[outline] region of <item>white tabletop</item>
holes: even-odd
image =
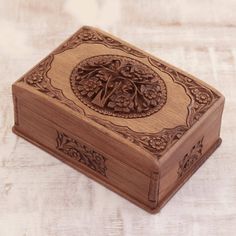
[[[133,0],[110,1],[80,0],[46,0],[42,1],[16,0],[0,0],[0,154],[0,236],[119,236],[173,236],[230,236],[236,235],[236,159],[234,151],[236,144],[236,0],[177,1]],[[59,161],[50,155],[10,132],[13,124],[13,109],[11,93],[11,84],[76,30],[84,24],[97,26],[189,72],[217,88],[226,96],[226,101],[221,134],[223,144],[157,215],[150,215],[121,197]]]

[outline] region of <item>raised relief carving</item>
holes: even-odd
[[[153,58],[149,58],[150,63],[157,68],[163,72],[169,74],[174,82],[180,84],[185,89],[186,93],[190,98],[191,102],[188,107],[189,113],[186,122],[189,127],[191,127],[194,123],[198,121],[203,114],[207,111],[218,98],[218,95],[217,95],[212,91],[208,88],[178,71],[160,62]]]
[[[126,118],[133,118],[144,117],[160,110],[166,102],[167,94],[166,87],[164,82],[159,75],[146,65],[137,60],[127,57],[116,55],[101,55],[88,58],[82,61],[73,69],[70,80],[72,89],[76,96],[86,105],[102,114]]]
[[[123,43],[104,34],[88,27],[84,27],[76,33],[67,41],[58,48],[19,81],[25,81],[29,85],[34,87],[39,91],[57,100],[74,110],[81,113],[100,124],[119,134],[139,146],[143,147],[158,159],[189,130],[214,103],[219,97],[215,92],[189,77],[179,71],[172,68],[166,64],[139,51],[133,48],[128,46]],[[146,58],[150,64],[163,72],[168,74],[172,78],[173,82],[182,86],[185,90],[191,101],[188,107],[188,115],[186,118],[186,125],[180,125],[170,129],[164,129],[158,133],[136,132],[127,127],[117,125],[104,119],[101,119],[95,116],[86,115],[83,109],[78,106],[72,101],[65,97],[62,90],[56,88],[51,84],[50,79],[47,74],[51,67],[51,63],[54,59],[54,55],[61,53],[69,49],[75,48],[84,43],[91,44],[101,44],[109,48],[122,50],[128,54],[141,58]],[[107,103],[105,107],[109,107]]]
[[[146,56],[145,54],[140,51],[133,48],[123,43],[122,42],[102,33],[103,32],[99,32],[94,29],[86,26],[82,28],[77,32],[63,44],[57,48],[54,52],[54,54],[58,54],[63,52],[69,49],[71,49],[75,48],[81,44],[85,43],[92,44],[97,43],[95,44],[100,44],[104,45],[109,48],[122,50],[123,51],[129,54],[136,56],[140,58],[145,58]]]
[[[57,132],[57,136],[56,141],[57,143],[56,148],[67,155],[69,157],[74,160],[79,162],[93,170],[104,176],[106,176],[106,172],[107,168],[105,164],[106,158],[102,155],[101,154],[96,152],[87,146],[74,139],[63,133],[59,132]]]
[[[83,114],[84,112],[81,108],[77,106],[74,102],[65,97],[63,93],[60,89],[55,88],[51,83],[51,79],[47,76],[47,72],[50,70],[52,61],[53,61],[54,57],[53,55],[50,55],[42,61],[32,70],[24,77],[19,81],[25,81],[28,85],[32,86],[37,90],[49,96],[50,97],[58,100],[63,104],[69,107],[73,110],[75,111]]]
[[[185,154],[184,158],[179,162],[178,177],[179,178],[183,177],[200,159],[202,157],[203,139],[204,137],[196,143],[192,148],[189,153]]]

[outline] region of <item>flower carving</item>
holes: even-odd
[[[167,141],[162,137],[154,137],[150,139],[149,142],[150,147],[157,151],[161,152],[162,151],[166,148],[167,144]]]
[[[33,74],[27,78],[27,83],[31,85],[35,85],[41,83],[43,80],[43,76],[41,75],[35,74]]]
[[[161,91],[159,86],[158,85],[154,87],[155,86],[150,86],[150,85],[145,87],[145,86],[142,85],[141,88],[141,92],[143,93],[144,97],[148,104],[152,106],[156,106],[160,100],[160,95]]]
[[[80,91],[82,95],[87,95],[88,97],[92,97],[99,89],[102,85],[101,81],[97,78],[92,79],[91,77],[91,79],[83,81],[80,81],[78,85],[78,90]]]
[[[116,112],[120,112],[129,113],[134,106],[134,101],[133,103],[132,98],[130,94],[128,93],[119,93],[112,95],[110,98],[110,102],[108,103],[108,107],[112,108]]]
[[[95,171],[104,176],[106,176],[106,169],[107,171],[106,162],[106,158],[101,154],[95,151],[84,144],[83,144],[77,140],[61,132],[57,132],[57,136],[56,140],[57,144],[56,148],[60,151],[67,155],[67,157],[73,160],[81,163],[91,169]]]
[[[88,30],[85,30],[81,32],[79,36],[80,39],[84,41],[92,40],[94,37],[94,33],[92,31]]]
[[[132,58],[115,55],[101,55],[88,58],[82,61],[73,69],[70,80],[72,89],[75,95],[85,104],[91,108],[103,114],[126,118],[136,118],[148,116],[160,110],[164,105],[166,103],[167,93],[165,84],[161,77],[153,70],[141,62]]]
[[[201,91],[198,89],[193,89],[192,92],[194,95],[196,99],[196,101],[200,103],[201,104],[207,104],[211,102],[212,100],[212,99],[209,94],[210,93],[204,92],[206,91]]]
[[[202,156],[203,142],[204,137],[202,137],[202,139],[197,142],[188,153],[186,153],[184,157],[179,163],[178,176],[179,178],[183,177],[200,161]]]

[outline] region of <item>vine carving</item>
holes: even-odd
[[[56,141],[57,143],[56,148],[65,154],[72,159],[79,162],[93,170],[104,176],[106,176],[106,172],[107,168],[105,164],[106,160],[106,158],[102,155],[100,153],[96,152],[87,146],[81,143],[65,134],[61,132],[57,132],[57,136]]]
[[[188,131],[216,101],[219,97],[215,92],[191,78],[185,74],[154,58],[149,56],[138,50],[122,42],[92,28],[88,27],[84,27],[76,33],[21,79],[20,82],[24,82],[41,92],[59,101],[74,110],[90,118],[100,124],[119,134],[125,138],[147,150],[158,159]],[[86,115],[83,109],[78,106],[72,101],[65,97],[62,90],[56,88],[51,84],[51,80],[47,74],[50,69],[55,55],[76,47],[84,43],[89,44],[101,44],[109,48],[118,49],[138,58],[146,58],[152,66],[169,75],[174,82],[182,86],[190,100],[188,107],[188,115],[186,119],[186,125],[180,125],[170,129],[165,129],[156,133],[136,132],[125,126],[120,126],[103,119],[93,116]],[[122,83],[120,83],[113,77],[109,81],[106,92],[96,89],[104,83],[104,73],[109,77],[107,70],[112,66],[117,66],[116,71],[120,71],[119,66],[122,64],[128,64],[130,59],[116,55],[112,55],[117,62],[113,63],[111,57],[107,55],[104,60],[99,60],[99,67],[103,63],[111,64],[96,74],[97,79],[92,82],[89,79],[89,72],[86,74],[78,68],[85,67],[92,62],[85,61],[75,67],[71,77],[71,83],[74,93],[84,102],[101,113],[106,112],[110,115],[129,118],[139,117],[143,117],[159,110],[165,103],[167,94],[164,82],[153,70],[149,73],[154,76],[149,78],[150,81],[154,81],[154,94],[149,89],[148,83],[144,86],[137,86],[140,92],[131,102],[130,96],[135,94],[134,89],[125,83],[132,83],[134,79],[129,79],[124,83],[125,80],[121,79]],[[121,89],[126,96],[116,98],[115,92],[107,96],[112,91],[114,87],[118,94]],[[137,60],[132,59],[139,67],[141,63],[142,71],[147,71],[147,67],[140,62],[136,63]],[[146,105],[138,106],[142,101],[145,96]],[[82,86],[84,86],[88,89],[82,94]],[[91,93],[89,92],[94,85],[95,90]],[[99,58],[93,58],[92,64]],[[153,99],[155,94],[157,100]],[[135,98],[139,101],[135,103]],[[98,96],[99,100],[94,98]],[[80,90],[80,95],[77,94]]]
[[[179,162],[178,177],[180,178],[184,176],[200,159],[202,157],[203,139],[203,138],[197,142],[192,148],[189,152],[190,153],[185,154],[184,158]]]
[[[134,59],[122,56],[114,55],[102,55],[88,58],[82,61],[73,69],[70,80],[72,89],[76,96],[84,103],[91,108],[103,114],[127,118],[133,118],[144,117],[160,110],[166,102],[167,94],[166,87],[164,82],[159,75],[146,65]]]

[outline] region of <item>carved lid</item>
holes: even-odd
[[[155,159],[159,159],[171,147],[207,112],[220,96],[215,90],[195,78],[168,64],[102,31],[89,27],[83,27],[20,80],[38,91],[54,99],[85,117],[106,128],[111,132],[142,149]]]
[[[110,54],[108,55],[101,55],[87,58],[79,63],[73,70],[70,78],[72,90],[81,101],[89,107],[102,114],[125,118],[138,118],[148,116],[160,110],[165,105],[167,98],[167,93],[165,84],[163,80],[156,72],[146,65],[135,59],[123,56]]]

